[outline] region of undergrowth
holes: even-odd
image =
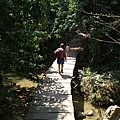
[[[81,86],[81,93],[82,91],[85,95],[86,100],[92,101],[91,102],[91,103],[97,106],[102,106],[106,107],[112,104],[117,104],[118,106],[120,99],[120,80],[119,82],[120,75],[120,71],[116,71],[114,72],[112,71],[107,73],[99,74],[96,72],[91,72],[90,68],[87,68],[83,70],[80,70],[80,75],[82,75]]]
[[[16,120],[17,115],[19,117],[20,117],[24,118],[27,112],[27,110],[29,106],[31,101],[32,101],[32,97],[35,89],[34,87],[30,88],[23,87],[22,89],[19,85],[15,85],[17,84],[10,82],[12,83],[5,84],[4,83],[2,87],[0,87],[0,120]]]

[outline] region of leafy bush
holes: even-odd
[[[14,112],[16,111],[16,107],[21,106],[22,105],[22,101],[15,96],[17,95],[14,95],[14,84],[13,86],[11,82],[9,85],[10,86],[6,86],[0,87],[0,112],[1,120],[8,120],[13,119],[12,116],[17,113]]]
[[[83,71],[81,71],[81,73],[83,76],[81,82],[81,91],[85,93],[86,97],[86,99],[90,100],[92,104],[102,106],[107,106],[111,104],[118,104],[120,100],[120,84],[119,80],[115,79],[113,72],[107,73],[106,73],[102,75],[95,73],[93,73],[89,70],[91,69],[86,69]]]

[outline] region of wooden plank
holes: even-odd
[[[70,58],[69,56],[66,63],[65,61],[64,68],[64,73],[61,75],[57,73],[57,68],[58,66],[56,60],[54,61],[52,65],[45,74],[46,76],[38,84],[36,91],[35,91],[31,105],[26,116],[26,120],[75,120],[74,115],[74,110],[72,101],[71,88],[71,81],[73,73],[73,69],[74,69],[76,53],[75,51],[71,51],[70,54]]]

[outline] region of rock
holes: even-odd
[[[116,105],[108,107],[106,111],[105,110],[105,114],[103,120],[120,120],[120,107]]]
[[[93,116],[93,110],[90,110],[87,115],[88,116]]]

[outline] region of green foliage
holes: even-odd
[[[17,97],[16,96],[14,93],[14,86],[12,86],[11,88],[12,82],[10,86],[8,86],[0,87],[0,112],[1,120],[8,120],[13,119],[12,116],[16,113],[14,112],[15,110],[18,106],[22,106],[22,101]]]
[[[84,33],[90,33],[92,38],[87,38],[85,46],[83,44],[82,48],[87,46],[87,51],[85,51],[89,59],[89,62],[93,69],[96,69],[102,72],[107,71],[114,70],[118,71],[120,64],[120,46],[119,48],[120,28],[119,26],[120,22],[119,20],[120,16],[120,2],[113,0],[103,0],[99,1],[85,0],[19,0],[0,0],[0,14],[1,18],[0,23],[0,68],[0,72],[12,71],[16,72],[17,71],[26,73],[31,75],[36,74],[45,68],[45,64],[48,65],[49,63],[46,64],[46,60],[50,61],[49,59],[53,54],[53,50],[58,46],[61,41],[66,43],[68,41],[75,35],[77,30]],[[114,91],[119,92],[119,86],[117,86],[116,81],[113,81],[114,78],[105,79],[104,76],[100,75],[96,80],[96,72],[94,75],[88,72],[88,77],[84,81],[90,83],[90,85],[85,82],[87,93],[85,94],[89,95],[88,99],[93,100],[100,105],[112,103],[116,103],[117,98],[119,94],[115,94]],[[5,98],[5,100],[9,100],[5,96],[11,99],[9,94],[8,89],[5,88],[6,96],[1,90],[1,98]],[[0,115],[4,114],[1,108],[5,108],[5,112],[10,104],[1,104],[0,111]],[[113,72],[112,77],[117,75],[117,81],[119,78],[119,72]],[[0,82],[0,87],[2,90],[1,83],[2,79]],[[14,101],[14,96],[12,96],[12,101]],[[98,99],[101,102],[97,102]],[[93,93],[92,95],[89,93]],[[103,92],[100,91],[103,90]],[[93,92],[96,91],[96,93]],[[108,94],[108,96],[105,95]]]
[[[120,63],[119,64],[120,55],[118,51],[120,50],[120,46],[119,48],[120,42],[119,43],[120,32],[119,21],[120,15],[118,5],[119,7],[120,3],[116,2],[116,0],[112,0],[108,1],[107,0],[97,1],[93,1],[87,0],[85,1],[81,0],[83,1],[79,1],[79,5],[77,8],[77,18],[79,18],[78,24],[80,32],[86,33],[90,33],[91,34],[91,38],[88,38],[90,42],[89,45],[89,52],[91,67],[92,65],[93,69],[98,68],[103,71],[103,67],[106,70],[119,69]]]
[[[91,72],[89,68],[88,68],[86,69],[82,72],[81,73],[83,76],[81,82],[81,87],[82,85],[81,91],[85,93],[87,99],[91,101],[92,104],[99,106],[107,106],[111,104],[119,104],[120,98],[119,100],[120,96],[120,83],[119,79],[116,78],[120,78],[119,77],[118,73],[120,73],[120,71],[114,72],[116,73],[111,72],[102,74],[102,75],[92,72]]]
[[[43,61],[43,60],[47,59],[47,51],[46,51],[49,47],[49,43],[48,39],[50,38],[50,34],[48,32],[49,23],[47,15],[48,14],[47,12],[49,8],[47,9],[42,5],[49,5],[47,0],[46,1],[42,1],[40,2],[39,0],[33,1],[19,1],[19,2],[15,0],[13,3],[13,1],[7,2],[7,0],[0,2],[0,10],[2,11],[1,15],[0,30],[0,45],[2,46],[0,49],[0,53],[2,57],[0,58],[1,66],[1,70],[4,71],[10,70],[14,71],[31,72],[39,70],[44,68]]]
[[[75,20],[76,20],[75,5],[71,3],[73,2],[64,3],[62,1],[59,3],[57,2],[53,4],[52,2],[52,11],[57,11],[53,13],[55,13],[55,18],[53,26],[52,32],[51,34],[56,38],[61,39],[65,39],[66,36],[68,38],[71,37],[71,34],[68,33],[74,33],[75,30],[77,26],[76,25]],[[58,6],[57,8],[54,6]]]
[[[66,43],[67,40],[71,39],[74,35],[76,30],[79,28],[80,32],[90,33],[92,37],[91,41],[89,44],[90,48],[89,50],[91,66],[96,65],[93,67],[97,67],[101,64],[106,63],[110,64],[106,66],[115,66],[119,64],[118,59],[119,61],[119,51],[120,49],[118,45],[108,44],[113,42],[115,43],[119,43],[118,38],[119,40],[119,16],[116,17],[116,15],[119,15],[119,3],[114,0],[110,1],[90,1],[88,0],[84,1],[74,0],[76,1],[71,0],[65,1],[43,0],[39,1],[39,0],[18,1],[14,0],[15,1],[9,1],[5,0],[0,2],[1,19],[0,24],[0,45],[2,46],[0,49],[0,53],[2,57],[0,58],[1,66],[1,70],[7,70],[8,68],[15,71],[17,70],[21,71],[24,69],[26,72],[30,70],[30,73],[34,65],[34,70],[42,69],[43,63],[49,56],[48,52],[51,44],[55,43],[59,44],[61,41]],[[110,56],[109,62],[108,63],[107,56]],[[112,14],[112,16],[109,15]]]

